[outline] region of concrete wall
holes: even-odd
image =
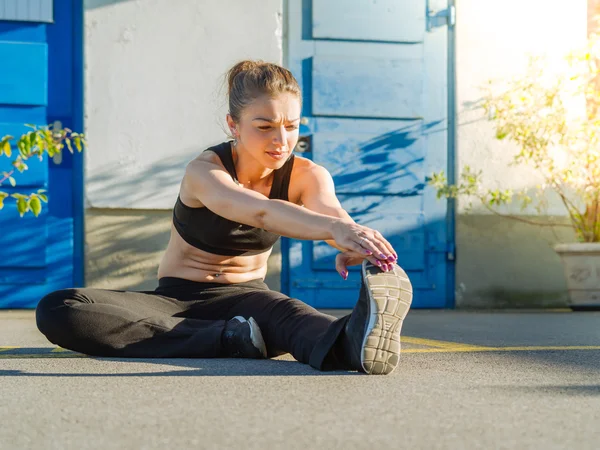
[[[546,2],[535,0],[507,0],[502,2],[475,0],[457,0],[456,49],[457,106],[458,110],[457,149],[458,167],[466,165],[483,170],[488,187],[520,189],[534,187],[538,180],[530,170],[507,167],[517,148],[509,142],[495,140],[493,125],[473,106],[482,96],[481,88],[489,79],[502,78],[520,74],[525,68],[529,54],[560,55],[581,44],[586,40],[587,18],[587,0],[554,0]],[[573,233],[568,229],[559,229],[556,236],[549,230],[533,227],[490,215],[475,205],[471,215],[464,215],[465,202],[459,202],[459,214],[457,222],[457,305],[462,306],[480,306],[562,304],[566,297],[566,285],[559,259],[552,250],[552,244],[559,240],[574,241]],[[548,214],[564,216],[565,212],[556,199],[550,197]]]
[[[88,207],[107,208],[166,209],[174,205],[185,165],[208,145],[222,141],[225,137],[226,92],[223,75],[235,62],[244,59],[260,59],[280,63],[282,58],[282,0],[87,0],[85,16],[85,86],[85,108],[86,130],[90,144],[86,157],[86,198]]]

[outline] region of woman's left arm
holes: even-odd
[[[300,177],[301,191],[300,201],[303,206],[312,211],[329,216],[353,220],[349,214],[342,207],[335,193],[334,181],[328,171],[323,167],[316,164],[311,164],[311,166],[303,170],[302,176]],[[336,244],[334,240],[325,240],[329,245],[341,251],[345,251],[345,249]]]
[[[313,163],[303,170],[299,178],[301,190],[300,200],[304,207],[312,211],[329,216],[353,220],[349,214],[344,210],[335,193],[335,188],[333,180],[329,172],[323,167]],[[358,253],[350,252],[336,244],[334,240],[325,240],[329,245],[343,252],[336,259],[336,268],[343,278],[347,278],[347,266],[360,264],[365,258],[381,267],[386,262],[372,256],[368,257]],[[376,231],[375,231],[386,244],[390,253],[388,254],[395,258],[389,260],[390,263],[397,260],[397,255],[392,246]]]

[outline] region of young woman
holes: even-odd
[[[90,355],[128,357],[232,357],[265,358],[290,352],[294,358],[319,370],[350,369],[372,374],[388,374],[397,366],[400,352],[400,329],[412,299],[412,287],[404,271],[396,264],[397,254],[387,240],[377,231],[355,223],[342,208],[335,194],[332,178],[326,169],[292,153],[297,143],[302,101],[299,86],[289,70],[274,64],[243,60],[228,72],[229,111],[226,119],[234,140],[210,147],[187,165],[174,210],[170,241],[158,269],[158,286],[155,291],[121,291],[85,288],[60,290],[47,295],[38,304],[36,314],[38,328],[52,342],[62,347]],[[357,303],[351,314],[340,319],[321,313],[301,301],[271,290],[263,283],[272,246],[280,236],[309,240],[323,240],[342,251],[336,258],[336,269],[345,280],[348,266],[362,264],[362,284]]]

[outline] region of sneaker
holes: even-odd
[[[345,358],[350,367],[369,374],[389,374],[395,369],[399,361],[400,349],[400,333],[403,321],[409,310],[412,299],[412,286],[406,273],[397,265],[393,263],[393,270],[385,272],[365,259],[362,266],[362,283],[359,298],[345,327],[342,344],[344,349]]]
[[[266,346],[259,327],[255,320],[251,317],[247,320],[241,316],[237,316],[226,322],[222,335],[222,344],[225,356],[235,358],[253,358],[258,359],[267,357],[267,353]]]

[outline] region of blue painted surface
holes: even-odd
[[[312,37],[320,39],[331,39],[361,41],[399,42],[420,42],[424,39],[425,23],[426,0],[345,0],[339,3],[328,0],[313,0],[312,22]]]
[[[42,43],[18,42],[0,42],[0,60],[6,69],[0,70],[0,104],[37,105],[47,105],[48,76],[47,72],[48,60],[47,45]]]
[[[362,1],[289,0],[288,65],[300,83],[304,96],[303,115],[309,122],[301,127],[300,134],[313,137],[310,151],[302,155],[326,167],[333,176],[337,194],[343,206],[357,222],[381,231],[398,252],[400,265],[408,272],[415,289],[414,307],[436,308],[451,306],[454,299],[448,297],[448,269],[453,263],[447,259],[447,251],[452,244],[448,223],[447,204],[435,198],[435,192],[426,185],[426,175],[436,170],[448,170],[448,128],[447,29],[441,27],[427,32],[425,1],[372,2]],[[338,252],[324,243],[284,239],[282,243],[283,262],[282,289],[290,295],[317,307],[350,308],[354,306],[360,284],[359,266],[351,268],[349,279],[345,282],[335,270],[334,259]],[[428,0],[428,4],[437,8],[447,6],[446,0]]]
[[[312,110],[314,115],[322,116],[380,118],[408,118],[421,117],[423,113],[422,93],[424,73],[422,60],[414,59],[391,59],[387,57],[359,57],[355,55],[341,56],[325,56],[315,55],[313,59],[312,84]]]
[[[3,230],[8,229],[13,244],[10,257],[4,258],[0,266],[0,308],[33,308],[44,295],[54,290],[83,285],[83,179],[82,154],[71,155],[68,151],[63,151],[63,161],[58,165],[46,157],[33,172],[29,171],[15,175],[18,184],[15,189],[5,184],[0,189],[8,192],[13,191],[30,192],[42,187],[48,190],[49,203],[44,205],[42,216],[36,218],[31,214],[19,219],[13,200],[7,199],[5,208],[0,211],[0,225]],[[6,129],[16,129],[24,123],[47,124],[58,120],[65,126],[79,131],[83,130],[83,67],[82,58],[83,14],[81,2],[70,0],[55,3],[55,24],[43,25],[0,21],[0,41],[8,39],[26,44],[33,42],[44,45],[47,49],[47,106],[32,106],[22,99],[17,99],[12,105],[0,105],[0,133]],[[1,157],[0,164],[5,163],[6,157]],[[34,160],[27,163],[32,167]]]
[[[447,170],[449,183],[453,184],[456,183],[456,175],[458,171],[458,161],[456,156],[457,138],[456,81],[456,53],[455,49],[456,37],[455,27],[450,27],[448,31],[448,68],[447,70],[448,78],[448,159]],[[447,265],[447,306],[450,307],[454,306],[454,300],[456,289],[456,267],[454,263],[456,259],[456,248],[455,244],[456,236],[456,226],[455,222],[456,206],[456,200],[448,200],[447,223],[447,238],[450,248],[449,259],[453,262]],[[448,0],[449,7],[455,7],[455,0]]]

